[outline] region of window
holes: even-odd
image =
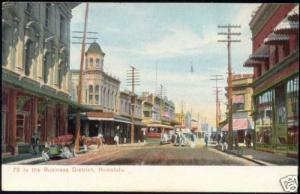
[[[90,66],[93,66],[93,58],[90,58],[89,62]]]
[[[61,14],[60,19],[60,40],[63,41],[64,41],[65,35],[65,20],[63,16]]]
[[[33,46],[33,42],[30,40],[29,39],[25,46],[24,59],[25,57],[24,63],[25,75],[29,76],[30,74],[30,70],[32,63],[32,58]]]
[[[284,84],[282,84],[275,88],[275,98],[276,116],[276,122],[280,124],[285,124],[287,122],[286,113],[285,95],[285,88]]]
[[[63,80],[63,68],[61,65],[58,69],[58,85],[59,89],[61,89]]]
[[[11,27],[7,25],[3,25],[2,32],[2,58],[1,56],[2,60],[2,65],[5,66],[8,64],[7,58],[8,59],[10,43],[9,39],[11,32]]]
[[[287,90],[287,112],[288,126],[287,139],[287,143],[290,144],[297,145],[298,143],[298,137],[299,131],[298,133],[299,123],[299,77],[295,77],[291,79],[287,82],[286,92]]]
[[[256,132],[256,137],[257,135],[256,141],[259,143],[271,144],[271,138],[272,130],[271,125],[272,127],[272,118],[273,120],[272,113],[272,106],[273,90],[269,90],[255,97],[255,104],[256,114],[255,118]]]
[[[48,27],[49,27],[50,23],[50,17],[51,19],[50,15],[51,3],[46,3],[45,14],[45,26]]]
[[[43,73],[43,79],[45,84],[49,83],[48,82],[49,65],[50,58],[50,54],[49,52],[47,53],[46,54],[44,58]]]
[[[96,85],[95,90],[95,98],[96,104],[99,104],[99,85]]]
[[[93,104],[94,103],[93,100],[93,86],[91,85],[89,85],[89,104]]]
[[[27,3],[26,6],[26,10],[28,13],[32,13],[33,10],[32,3]]]
[[[100,61],[98,57],[96,60],[96,67],[99,68],[100,68]]]

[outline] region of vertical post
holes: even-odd
[[[81,96],[82,90],[82,82],[83,66],[85,47],[86,31],[87,25],[88,11],[89,3],[86,3],[85,18],[84,24],[84,28],[82,44],[81,53],[80,70],[79,80],[78,91],[77,96],[78,94],[78,109],[76,115],[76,122],[75,139],[75,151],[77,151],[78,152],[80,148],[79,140],[80,134],[80,108],[81,100],[82,94]]]
[[[219,25],[218,28],[227,28],[228,31],[226,32],[222,32],[217,34],[220,35],[227,35],[227,39],[225,40],[218,40],[218,42],[227,42],[228,60],[228,81],[227,79],[228,85],[228,141],[229,143],[227,148],[231,150],[233,146],[232,143],[233,138],[232,135],[232,111],[232,77],[231,58],[231,42],[241,42],[241,40],[233,40],[231,39],[231,35],[241,35],[241,33],[231,32],[231,28],[239,28],[242,26],[238,25],[231,25],[230,24],[223,26]]]
[[[132,67],[132,89],[131,106],[132,111],[131,112],[131,144],[135,143],[134,142],[134,114],[135,98],[135,93],[134,88],[135,82],[134,82],[135,80],[134,75],[135,77],[134,67]]]
[[[9,125],[11,128],[11,130],[9,138],[9,145],[11,149],[10,152],[11,150],[12,155],[14,155],[18,154],[17,151],[16,136],[17,130],[16,132],[16,127],[17,119],[16,121],[17,113],[17,108],[16,104],[17,100],[17,93],[15,89],[10,89],[9,110],[10,114],[9,115],[10,120]]]
[[[232,76],[231,59],[231,36],[230,27],[228,27],[228,34],[227,38],[228,40],[227,44],[228,56],[228,139],[229,143],[228,146],[229,150],[231,150],[233,146],[232,137]]]

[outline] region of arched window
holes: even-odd
[[[33,50],[33,42],[30,40],[28,40],[25,46],[24,58],[24,63],[25,75],[29,76],[31,72],[30,73],[30,69],[32,64],[32,56],[34,51]]]

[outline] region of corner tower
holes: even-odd
[[[86,57],[85,64],[85,70],[99,70],[103,71],[103,63],[105,54],[102,50],[100,46],[97,42],[93,42],[89,47],[85,54],[85,59]]]

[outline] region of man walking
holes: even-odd
[[[205,139],[205,145],[207,148],[208,144],[208,137],[206,133],[205,137],[204,141]]]

